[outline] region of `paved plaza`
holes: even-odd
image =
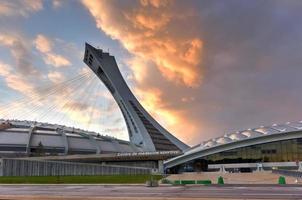
[[[127,185],[129,186],[121,185],[0,185],[0,199],[20,199],[24,200],[35,199],[44,199],[48,200],[59,199],[101,199],[105,200],[110,199],[130,199],[134,200],[143,199],[187,199],[185,200],[194,199],[260,199],[302,199],[302,187],[296,186],[261,185],[247,186],[244,185],[240,186],[236,185],[230,186],[163,186],[152,188],[141,185]]]
[[[262,171],[264,172],[242,173],[230,173],[210,172],[206,172],[194,173],[196,172],[191,173],[175,174],[168,176],[167,178],[174,181],[177,180],[211,180],[213,184],[214,183],[217,183],[217,179],[220,175],[224,178],[224,182],[227,184],[277,184],[280,176],[279,174],[275,174],[270,171]],[[298,178],[287,176],[285,176],[287,185],[288,184],[297,184],[302,185],[302,178]]]

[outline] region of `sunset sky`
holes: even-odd
[[[127,83],[146,109],[168,130],[186,143],[193,145],[205,140],[235,131],[261,126],[302,120],[302,0],[195,0],[190,1],[174,0],[94,0],[0,0],[0,118],[27,119],[68,125],[90,130],[128,140],[126,128],[120,111],[105,87],[89,70],[82,61],[85,41],[114,55]],[[76,77],[85,77],[79,81],[68,84],[60,89],[59,83],[65,82]],[[57,88],[55,93],[50,94],[53,88]]]

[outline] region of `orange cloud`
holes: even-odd
[[[10,66],[4,63],[0,62],[0,76],[4,76],[4,77],[10,74],[10,69],[9,71]]]
[[[71,64],[71,62],[66,58],[64,56],[52,53],[47,53],[45,57],[44,58],[45,63],[51,65],[53,65],[55,67],[70,66]]]
[[[38,34],[34,42],[35,45],[37,49],[38,50],[43,53],[47,53],[51,51],[52,49],[53,44],[52,43],[49,39],[44,36],[45,35]]]
[[[141,1],[133,6],[125,9],[120,9],[115,7],[114,1],[98,1],[82,0],[83,3],[95,19],[97,26],[114,39],[118,39],[129,52],[146,60],[154,62],[164,77],[173,82],[179,84],[183,84],[190,87],[195,87],[200,84],[202,77],[201,71],[202,41],[199,37],[178,37],[169,32],[171,24],[184,13],[173,12],[173,1],[167,1]]]
[[[20,92],[26,94],[30,95],[34,93],[34,86],[21,75],[19,75],[13,72],[12,67],[7,64],[0,62],[0,76],[3,76],[6,83],[8,87],[12,89]]]
[[[59,83],[64,81],[65,79],[65,77],[62,73],[54,71],[53,72],[49,72],[47,76],[48,76],[49,80],[53,82],[54,83]]]
[[[190,141],[191,136],[195,134],[198,130],[198,126],[193,123],[189,117],[189,113],[185,111],[172,108],[169,108],[164,101],[162,95],[162,91],[154,88],[150,88],[146,90],[142,90],[136,89],[135,92],[143,106],[153,116],[162,123],[165,128],[166,126],[168,130],[175,134],[179,138],[186,141]]]
[[[36,12],[42,9],[43,9],[43,2],[40,0],[13,0],[15,1],[9,0],[1,0],[0,3],[0,16],[24,16],[24,17],[28,16],[29,13]]]
[[[34,44],[37,50],[41,52],[43,55],[43,59],[46,64],[52,65],[55,67],[70,66],[71,64],[71,63],[68,59],[61,55],[54,53],[52,49],[53,47],[53,43],[50,39],[43,35],[39,34],[34,41]]]

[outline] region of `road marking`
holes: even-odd
[[[302,194],[297,194],[289,193],[285,194],[279,193],[242,193],[242,195],[253,196],[251,195],[255,196],[259,195],[260,196],[264,196],[262,195],[267,196],[298,196],[302,197]]]

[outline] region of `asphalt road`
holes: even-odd
[[[140,185],[131,185],[127,186],[123,185],[0,185],[0,199],[34,199],[34,197],[38,199],[48,198],[63,199],[75,198],[86,199],[91,198],[95,199],[97,197],[101,199],[145,199],[173,199],[177,198],[184,199],[196,198],[215,199],[295,199],[302,199],[302,187],[297,187],[277,186],[217,186],[164,186],[151,188]]]

